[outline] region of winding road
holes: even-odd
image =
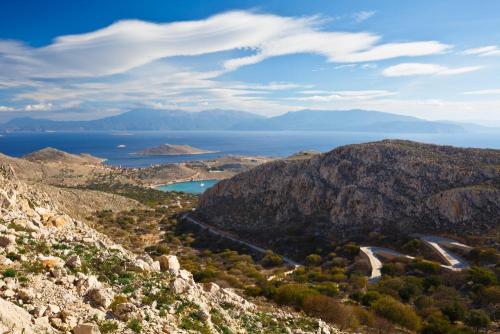
[[[441,264],[441,267],[453,271],[460,271],[469,268],[468,262],[459,256],[449,251],[447,248],[452,248],[454,247],[466,251],[470,251],[471,247],[448,238],[429,235],[415,235],[436,252],[448,264]],[[393,259],[399,257],[404,257],[410,259],[414,259],[414,257],[406,255],[390,249],[381,247],[375,247],[365,246],[360,248],[361,253],[368,258],[372,271],[368,281],[371,283],[376,283],[382,276],[381,269],[383,265],[379,257],[387,259]]]
[[[180,219],[190,222],[190,223],[199,227],[215,235],[220,236],[239,244],[245,246],[254,251],[263,255],[266,255],[267,250],[263,248],[248,242],[240,239],[234,236],[227,232],[221,230],[192,218],[188,213],[183,214]],[[296,267],[301,265],[289,258],[282,256],[283,262],[287,264]]]
[[[436,252],[448,264],[440,264],[443,268],[455,271],[458,271],[469,268],[469,263],[459,256],[449,251],[447,248],[457,248],[466,251],[470,251],[471,247],[448,238],[429,235],[414,235]],[[414,257],[404,254],[388,248],[371,246],[364,246],[360,248],[361,253],[368,259],[372,270],[369,279],[369,283],[376,283],[382,276],[381,271],[383,264],[380,258],[388,259],[390,260],[395,258],[402,257],[409,259],[414,259]],[[213,234],[227,239],[244,246],[260,254],[265,255],[267,250],[249,242],[242,240],[231,234],[197,220],[190,216],[188,212],[181,216],[181,219],[199,227]],[[280,276],[285,277],[293,272],[302,265],[286,257],[282,257],[285,263],[295,268],[280,275],[271,275],[267,280],[273,280]]]

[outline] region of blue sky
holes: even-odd
[[[19,116],[46,117],[57,119],[91,119],[119,113],[134,108],[176,108],[196,111],[217,108],[244,110],[266,115],[274,115],[297,109],[346,109],[359,108],[392,112],[435,120],[442,119],[500,125],[500,1],[446,1],[164,1],[41,1],[3,1],[0,5],[0,121]]]

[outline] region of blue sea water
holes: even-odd
[[[157,187],[158,190],[167,191],[173,191],[190,193],[195,194],[200,194],[215,185],[219,180],[213,179],[208,180],[194,181],[180,182],[161,186]]]
[[[123,133],[101,132],[72,132],[36,133],[4,133],[0,138],[0,152],[12,156],[18,157],[45,147],[53,147],[71,153],[88,153],[106,159],[108,164],[126,167],[141,167],[156,164],[208,159],[226,155],[255,155],[281,157],[289,155],[302,150],[316,150],[325,152],[342,145],[367,142],[385,139],[406,139],[429,143],[444,144],[465,147],[494,148],[500,149],[500,133],[495,132],[483,133],[441,134],[395,134],[367,133],[329,132],[259,132],[211,131],[170,131],[166,132],[131,132]],[[166,143],[173,144],[187,144],[198,148],[219,152],[210,154],[175,156],[142,156],[131,154],[147,148]]]

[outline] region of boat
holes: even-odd
[[[124,148],[127,146],[123,144],[121,144],[116,147],[118,148]]]

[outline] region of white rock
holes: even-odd
[[[78,325],[73,329],[73,333],[76,334],[100,334],[100,331],[97,325],[90,323],[85,323],[83,324]]]
[[[29,302],[33,300],[35,298],[35,294],[33,290],[30,288],[23,288],[18,290],[18,294],[19,298],[25,302]]]
[[[91,302],[95,305],[104,307],[106,309],[110,306],[113,301],[114,295],[111,289],[94,288],[88,291],[87,295]]]

